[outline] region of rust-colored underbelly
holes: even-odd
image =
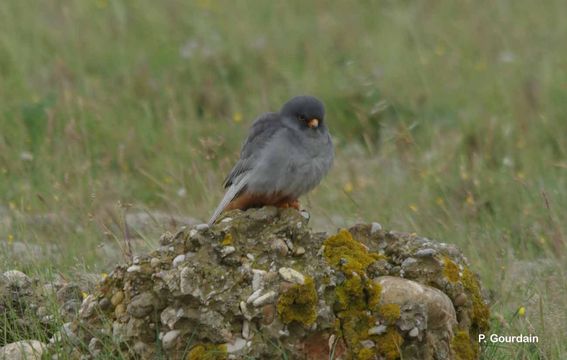
[[[278,193],[268,195],[264,194],[254,194],[247,192],[245,192],[234,199],[229,203],[224,211],[236,209],[245,210],[251,208],[256,208],[270,205],[283,208],[292,207],[299,210],[299,204],[298,200]]]

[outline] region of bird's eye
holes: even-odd
[[[298,115],[298,119],[302,121],[305,121],[306,119],[307,118],[303,115]]]

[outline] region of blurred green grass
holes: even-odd
[[[567,356],[567,283],[565,255],[567,206],[567,40],[566,1],[385,1],[351,3],[338,1],[288,2],[137,0],[57,1],[11,0],[0,2],[0,204],[16,219],[2,229],[0,240],[58,246],[63,252],[52,258],[22,260],[0,255],[1,268],[16,266],[41,275],[44,267],[71,274],[79,263],[92,271],[106,271],[110,264],[95,250],[102,242],[120,242],[124,234],[112,227],[132,207],[207,218],[221,196],[221,181],[235,160],[250,123],[261,112],[278,109],[290,96],[307,92],[325,100],[330,125],[337,147],[337,163],[328,178],[303,204],[312,212],[315,228],[330,229],[362,221],[379,221],[387,228],[415,232],[459,245],[494,294],[495,330],[508,334],[531,332],[540,334],[540,345],[488,346],[486,358],[561,358]],[[67,225],[37,228],[24,219],[40,214],[52,214]],[[546,259],[538,273],[514,277],[522,262],[533,263]],[[525,307],[526,315],[518,316],[518,308]]]

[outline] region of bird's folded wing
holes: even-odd
[[[224,187],[227,188],[235,183],[241,175],[253,168],[262,149],[274,135],[279,130],[282,128],[281,122],[277,113],[267,113],[260,116],[252,125],[248,136],[245,141],[242,147],[239,160],[235,165],[224,181]]]

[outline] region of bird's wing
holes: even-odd
[[[254,165],[258,157],[261,150],[277,131],[283,128],[279,119],[279,114],[275,113],[267,113],[260,116],[252,125],[248,136],[245,141],[241,149],[240,158],[231,171],[224,180],[224,187],[227,188],[235,183],[239,176],[250,170]]]
[[[229,203],[241,193],[245,191],[249,178],[251,175],[250,171],[255,165],[261,151],[278,130],[282,128],[278,113],[266,113],[259,117],[253,124],[250,130],[249,134],[242,147],[239,160],[225,179],[224,186],[227,190],[223,198],[213,213],[208,223],[211,225],[218,217]]]

